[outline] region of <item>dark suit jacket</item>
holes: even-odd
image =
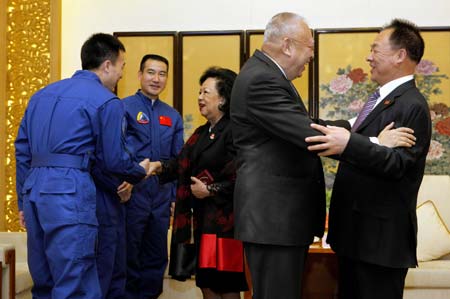
[[[231,115],[234,144],[237,148],[237,176],[234,197],[235,219],[235,237],[243,241],[255,243],[283,245],[309,245],[315,236],[322,236],[324,230],[325,202],[324,180],[321,162],[317,155],[308,151],[305,137],[319,134],[310,127],[311,122],[306,109],[295,89],[285,77],[277,65],[260,51],[256,51],[243,67],[234,84],[231,100]]]
[[[423,177],[425,162],[430,142],[431,132],[430,113],[426,101],[417,88],[412,80],[399,86],[377,105],[357,130],[357,134],[353,133],[347,146],[341,157],[341,161],[333,188],[330,212],[328,241],[337,254],[379,265],[397,268],[415,267],[416,263],[416,244],[417,222],[416,213],[417,193]],[[416,145],[411,148],[398,148],[392,149],[371,143],[366,136],[376,136],[388,124],[394,120],[396,128],[403,126],[413,128],[417,138]]]

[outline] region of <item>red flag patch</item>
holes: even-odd
[[[171,127],[172,125],[172,121],[170,117],[168,116],[159,116],[159,121],[160,125],[163,125]]]

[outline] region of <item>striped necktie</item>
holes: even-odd
[[[368,100],[364,105],[355,122],[350,131],[355,132],[361,124],[373,109],[377,100],[380,96],[380,93],[378,88],[376,91],[369,96]]]

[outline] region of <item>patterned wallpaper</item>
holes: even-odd
[[[6,23],[7,21],[6,36],[7,73],[6,80],[6,122],[5,143],[6,147],[5,158],[5,180],[4,184],[6,196],[5,205],[5,231],[18,231],[22,230],[18,223],[17,200],[15,185],[15,173],[14,142],[20,121],[30,96],[36,91],[50,82],[50,54],[51,0],[7,0]]]

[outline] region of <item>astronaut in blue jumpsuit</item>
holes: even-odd
[[[131,183],[137,183],[145,177],[148,170],[148,159],[138,163],[134,161],[126,147],[124,113],[123,103],[111,92],[123,73],[125,48],[116,38],[108,34],[97,33],[91,36],[83,45],[81,52],[83,70],[77,72],[70,78],[51,84],[34,94],[30,100],[21,123],[15,144],[16,150],[16,180],[20,221],[27,228],[28,244],[28,264],[34,284],[32,291],[33,298],[58,299],[74,298],[97,299],[101,297],[95,258],[95,249],[97,236],[96,189],[91,175],[89,171],[92,163],[101,169]]]
[[[124,203],[130,198],[132,185],[126,182],[122,182],[118,177],[102,172],[100,168],[94,167],[92,173],[96,185],[97,201],[98,237],[97,252],[97,264],[99,281],[103,299],[120,299],[125,298],[126,268],[126,245],[125,218],[126,214]]]
[[[168,259],[167,248],[167,236],[170,214],[170,205],[175,199],[175,183],[160,185],[157,176],[152,176],[144,181],[134,186],[131,198],[126,204],[127,212],[126,224],[127,244],[127,299],[143,299],[156,298],[162,293],[163,278]],[[177,111],[159,99],[159,95],[165,87],[167,78],[168,60],[158,55],[150,54],[143,57],[138,74],[142,88],[134,95],[123,99],[128,119],[128,140],[134,150],[138,160],[144,157],[149,157],[151,161],[170,159],[177,156],[183,144],[183,126],[181,117]]]

